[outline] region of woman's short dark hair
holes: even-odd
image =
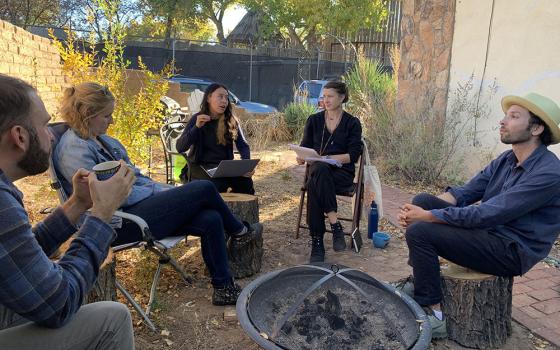
[[[530,128],[534,125],[542,125],[544,128],[543,132],[540,135],[540,139],[542,144],[546,146],[549,146],[552,142],[552,134],[549,127],[548,126],[544,121],[535,114],[533,112],[529,111],[530,117],[529,124],[529,128]]]
[[[23,80],[6,75],[0,73],[0,135],[15,125],[20,124],[23,126],[30,126],[30,120],[29,115],[31,108],[31,99],[30,92],[36,91],[32,86]]]
[[[345,103],[348,101],[349,97],[348,89],[346,84],[344,82],[338,81],[329,81],[324,87],[324,89],[334,89],[338,94],[343,95],[345,96],[343,101],[341,102]]]

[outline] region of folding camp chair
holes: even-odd
[[[165,124],[160,128],[160,136],[164,151],[164,155],[166,171],[166,180],[168,184],[174,185],[181,182],[180,176],[182,168],[187,164],[185,155],[177,151],[176,144],[177,140],[183,132],[187,124],[186,120],[181,122],[173,122]]]
[[[364,158],[361,153],[356,165],[356,173],[353,184],[350,187],[337,192],[336,196],[348,197],[352,197],[352,217],[337,217],[341,221],[352,222],[351,229],[344,232],[346,235],[350,236],[353,249],[357,252],[360,250],[362,243],[359,227],[364,196]],[[298,210],[298,215],[296,227],[295,238],[299,238],[299,233],[301,228],[306,229],[310,228],[304,223],[302,223],[304,205],[306,201],[307,184],[309,168],[308,164],[306,168],[304,180],[301,190],[300,202]],[[332,230],[327,227],[326,232],[332,232]]]
[[[187,285],[191,285],[192,281],[175,260],[170,256],[168,251],[186,237],[184,236],[177,236],[167,237],[157,241],[152,235],[148,225],[141,217],[120,211],[114,213],[114,218],[127,221],[136,224],[141,235],[141,240],[112,247],[115,253],[134,248],[142,248],[150,251],[156,255],[159,259],[157,268],[153,278],[150,293],[149,301],[145,311],[141,307],[117,279],[115,285],[152,330],[156,330],[155,326],[149,317],[152,306],[155,299],[157,286],[160,278],[162,266],[169,263],[179,274]],[[61,204],[65,202],[69,196],[63,189],[60,177],[55,168],[51,157],[50,161],[49,174],[51,182],[51,187],[56,191]],[[66,123],[61,122],[48,125],[54,137],[53,142],[53,152],[61,137],[68,128]],[[119,230],[116,228],[117,235]]]

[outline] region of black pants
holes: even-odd
[[[470,268],[483,273],[499,276],[511,276],[520,275],[522,270],[521,262],[517,250],[517,243],[511,240],[500,237],[491,229],[469,229],[449,225],[423,222],[418,222],[409,226],[406,231],[406,239],[409,250],[409,264],[413,267],[415,294],[414,299],[422,306],[433,305],[441,302],[442,296],[440,275],[439,256],[459,265]],[[423,193],[414,197],[412,204],[419,206],[427,210],[444,208],[452,205],[449,203],[429,194]]]
[[[307,191],[307,223],[311,233],[323,234],[325,231],[325,214],[332,211],[337,212],[336,193],[347,189],[353,185],[353,174],[346,170],[332,166],[323,162],[313,162],[308,169],[308,177],[306,185]]]
[[[232,192],[237,193],[243,193],[253,195],[255,194],[254,186],[252,178],[243,176],[238,177],[218,178],[210,178],[206,172],[202,168],[200,164],[189,163],[190,170],[190,180],[208,180],[212,182],[216,187],[220,193],[227,192],[230,187]],[[204,166],[207,168],[213,166]]]

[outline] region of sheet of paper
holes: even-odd
[[[302,159],[311,158],[320,158],[319,154],[313,149],[299,146],[290,143],[289,148],[296,152],[297,156]]]

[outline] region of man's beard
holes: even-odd
[[[38,139],[38,136],[36,132],[33,127],[26,127],[26,129],[30,135],[30,141],[29,148],[21,160],[17,163],[18,167],[25,171],[29,175],[36,175],[44,172],[48,169],[49,165],[50,149],[49,151],[45,151],[42,149]]]
[[[531,139],[531,125],[529,125],[529,126],[525,131],[524,133],[520,133],[517,135],[502,135],[501,138],[501,142],[505,144],[516,144],[525,142]]]

